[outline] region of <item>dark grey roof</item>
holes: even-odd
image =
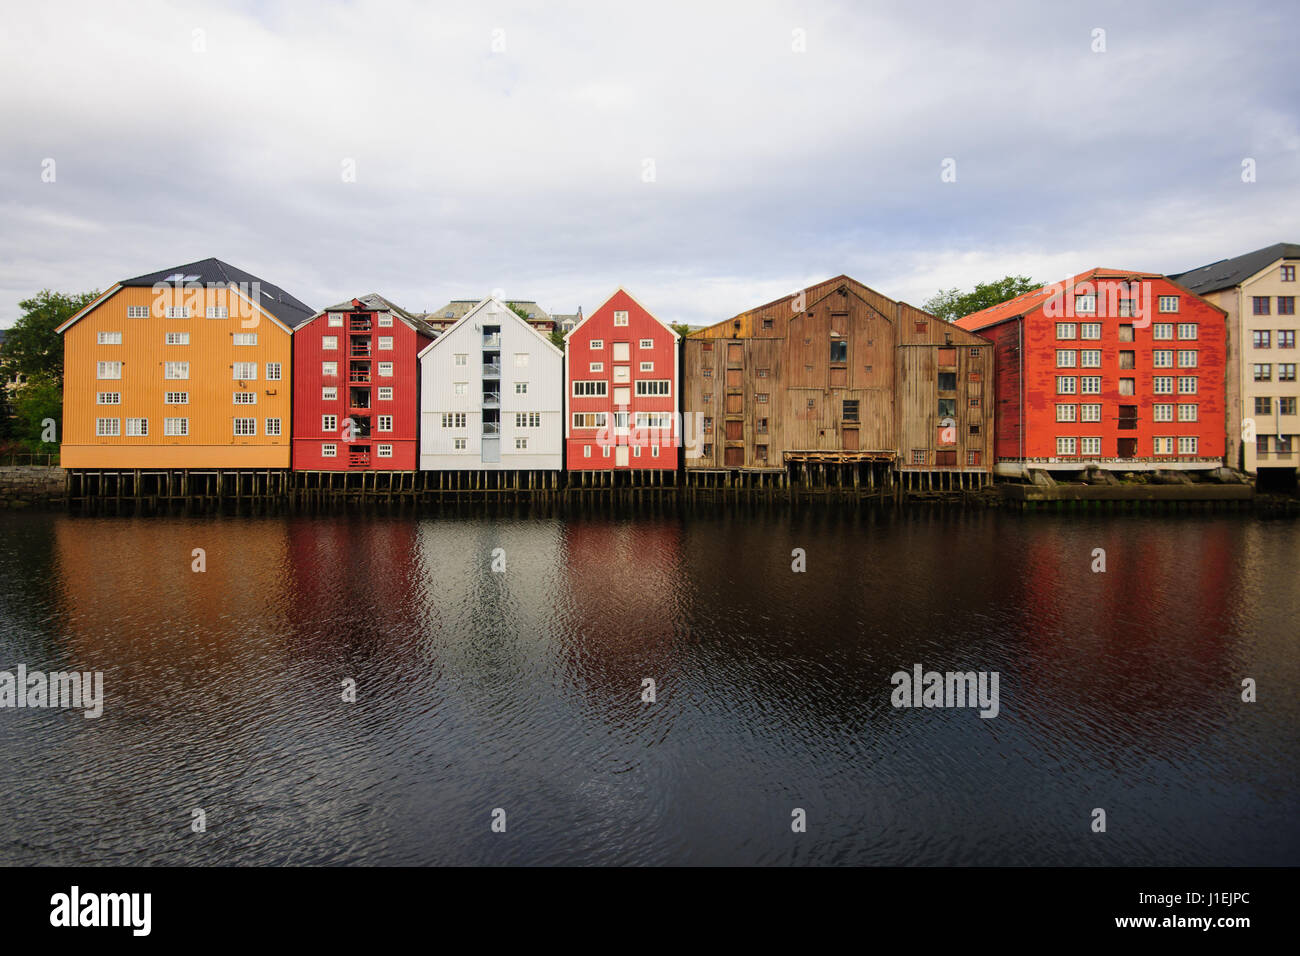
[[[436,338],[440,333],[421,315],[414,314],[398,306],[377,293],[369,293],[355,298],[369,308],[378,311],[389,311],[401,318],[421,333],[431,338]],[[352,300],[327,307],[323,312],[338,311],[347,311],[353,309]]]
[[[125,280],[118,284],[124,287],[153,286],[160,283],[200,284],[204,286],[224,287],[231,285],[246,287],[250,294],[254,285],[261,292],[257,304],[291,329],[299,326],[312,318],[315,313],[311,308],[279,287],[216,258],[210,258]]]
[[[1200,294],[1217,291],[1235,286],[1280,259],[1300,259],[1300,243],[1277,243],[1270,246],[1229,259],[1222,260],[1169,277],[1193,292]]]

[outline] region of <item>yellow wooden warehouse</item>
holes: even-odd
[[[65,469],[116,469],[286,468],[290,467],[292,330],[312,317],[315,311],[282,289],[213,257],[119,282],[58,329],[64,337],[64,401],[61,461]]]

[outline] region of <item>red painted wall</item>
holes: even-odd
[[[379,327],[375,311],[362,309],[344,313],[343,327],[329,327],[327,313],[323,313],[294,332],[293,469],[301,470],[357,471],[362,470],[417,470],[418,462],[419,352],[432,340],[394,316],[392,327]],[[364,413],[349,407],[351,386],[366,384],[349,382],[350,342],[370,341],[370,435],[344,443],[341,432],[346,418]],[[368,446],[369,465],[350,465],[349,446]],[[358,335],[349,332],[352,317],[370,317],[370,332]],[[339,428],[330,433],[322,429],[322,417],[327,414],[336,416]],[[322,362],[337,361],[339,375],[332,377],[322,375]],[[379,415],[393,416],[392,432],[378,432]],[[382,378],[377,375],[379,362],[393,362],[393,376]],[[379,458],[375,446],[390,443],[394,448],[392,458]],[[336,458],[321,455],[322,443],[333,442],[338,446]],[[322,347],[323,336],[338,336],[338,349],[326,351]],[[337,387],[337,398],[329,402],[321,398],[324,386]],[[393,350],[378,350],[378,338],[392,335]],[[379,387],[393,387],[392,400],[379,401]]]
[[[1194,436],[1199,440],[1196,458],[1220,458],[1225,452],[1225,394],[1226,330],[1224,313],[1163,277],[1143,280],[1150,284],[1151,315],[1134,318],[1104,314],[1103,296],[1098,296],[1098,315],[1055,316],[1046,314],[1042,304],[1024,317],[1023,370],[1023,400],[1016,351],[1017,323],[1014,319],[978,332],[994,341],[998,365],[996,391],[998,410],[996,445],[998,459],[1021,458],[1019,427],[1024,428],[1024,459],[1115,459],[1120,438],[1137,438],[1136,458],[1158,461],[1192,457],[1179,455],[1177,437]],[[1101,368],[1057,368],[1057,349],[1101,349]],[[1102,422],[1056,422],[1056,404],[1100,403]],[[1075,376],[1101,375],[1101,394],[1057,394],[1057,375]],[[1056,437],[1101,437],[1101,455],[1057,455]],[[1084,323],[1101,322],[1101,340],[1057,340],[1057,322]],[[1119,405],[1137,405],[1137,429],[1119,428]],[[1174,422],[1153,421],[1153,406],[1159,402],[1175,405]],[[1160,295],[1178,295],[1180,312],[1163,314],[1156,311]],[[1197,422],[1177,421],[1177,404],[1194,402],[1198,407]],[[1173,368],[1155,368],[1152,353],[1159,348],[1175,352]],[[1153,380],[1157,375],[1174,377],[1175,393],[1155,395]],[[1177,378],[1195,375],[1199,386],[1196,395],[1178,394]],[[1177,366],[1177,351],[1196,349],[1197,367],[1183,370]],[[1152,446],[1155,436],[1175,438],[1173,454],[1156,455]],[[1178,340],[1177,323],[1196,323],[1198,339]],[[1175,339],[1154,340],[1154,325],[1173,322]],[[1119,369],[1119,351],[1135,352],[1134,370]],[[1134,396],[1119,395],[1119,378],[1132,377],[1135,381]],[[1134,324],[1134,341],[1120,343],[1119,325]],[[1137,325],[1148,317],[1150,322],[1142,328]]]
[[[569,335],[566,344],[566,465],[569,470],[677,469],[680,438],[677,340],[673,332],[637,303],[627,292],[620,290]],[[629,425],[635,423],[636,412],[661,412],[673,414],[671,428],[658,434],[658,456],[652,455],[653,448],[647,435],[612,435],[615,388],[624,383],[614,383],[613,343],[629,342],[629,361],[625,363],[629,368]],[[599,428],[573,428],[574,412],[606,412],[611,426],[606,435],[608,441],[631,446],[640,444],[640,458],[629,448],[627,465],[617,466],[617,451],[611,448],[610,457],[604,457]],[[669,396],[636,396],[636,381],[649,379],[671,381]],[[608,384],[605,397],[574,396],[573,381],[603,380]],[[628,311],[628,326],[614,326],[614,311]],[[603,371],[594,373],[589,371],[591,362],[604,362]],[[640,372],[641,362],[653,361],[654,371]],[[641,349],[639,344],[642,339],[653,340],[653,348]],[[591,349],[592,340],[603,340],[602,349]],[[589,446],[591,455],[583,454]]]

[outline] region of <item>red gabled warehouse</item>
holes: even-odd
[[[678,334],[639,304],[630,294],[620,288],[611,298],[585,318],[565,338],[567,413],[565,423],[566,467],[571,470],[677,469],[680,440]]]
[[[325,309],[294,331],[293,469],[307,471],[389,470],[414,471],[418,466],[419,352],[437,336],[428,324],[374,293]]]
[[[962,318],[955,324],[994,341],[996,369],[995,459],[997,473],[1024,477],[1029,469],[1080,471],[1090,467],[1119,471],[1210,469],[1221,465],[1225,450],[1225,312],[1162,275],[1097,268]]]

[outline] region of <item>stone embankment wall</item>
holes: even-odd
[[[63,500],[65,493],[65,472],[61,467],[35,466],[0,466],[0,508],[20,508],[44,505]]]

